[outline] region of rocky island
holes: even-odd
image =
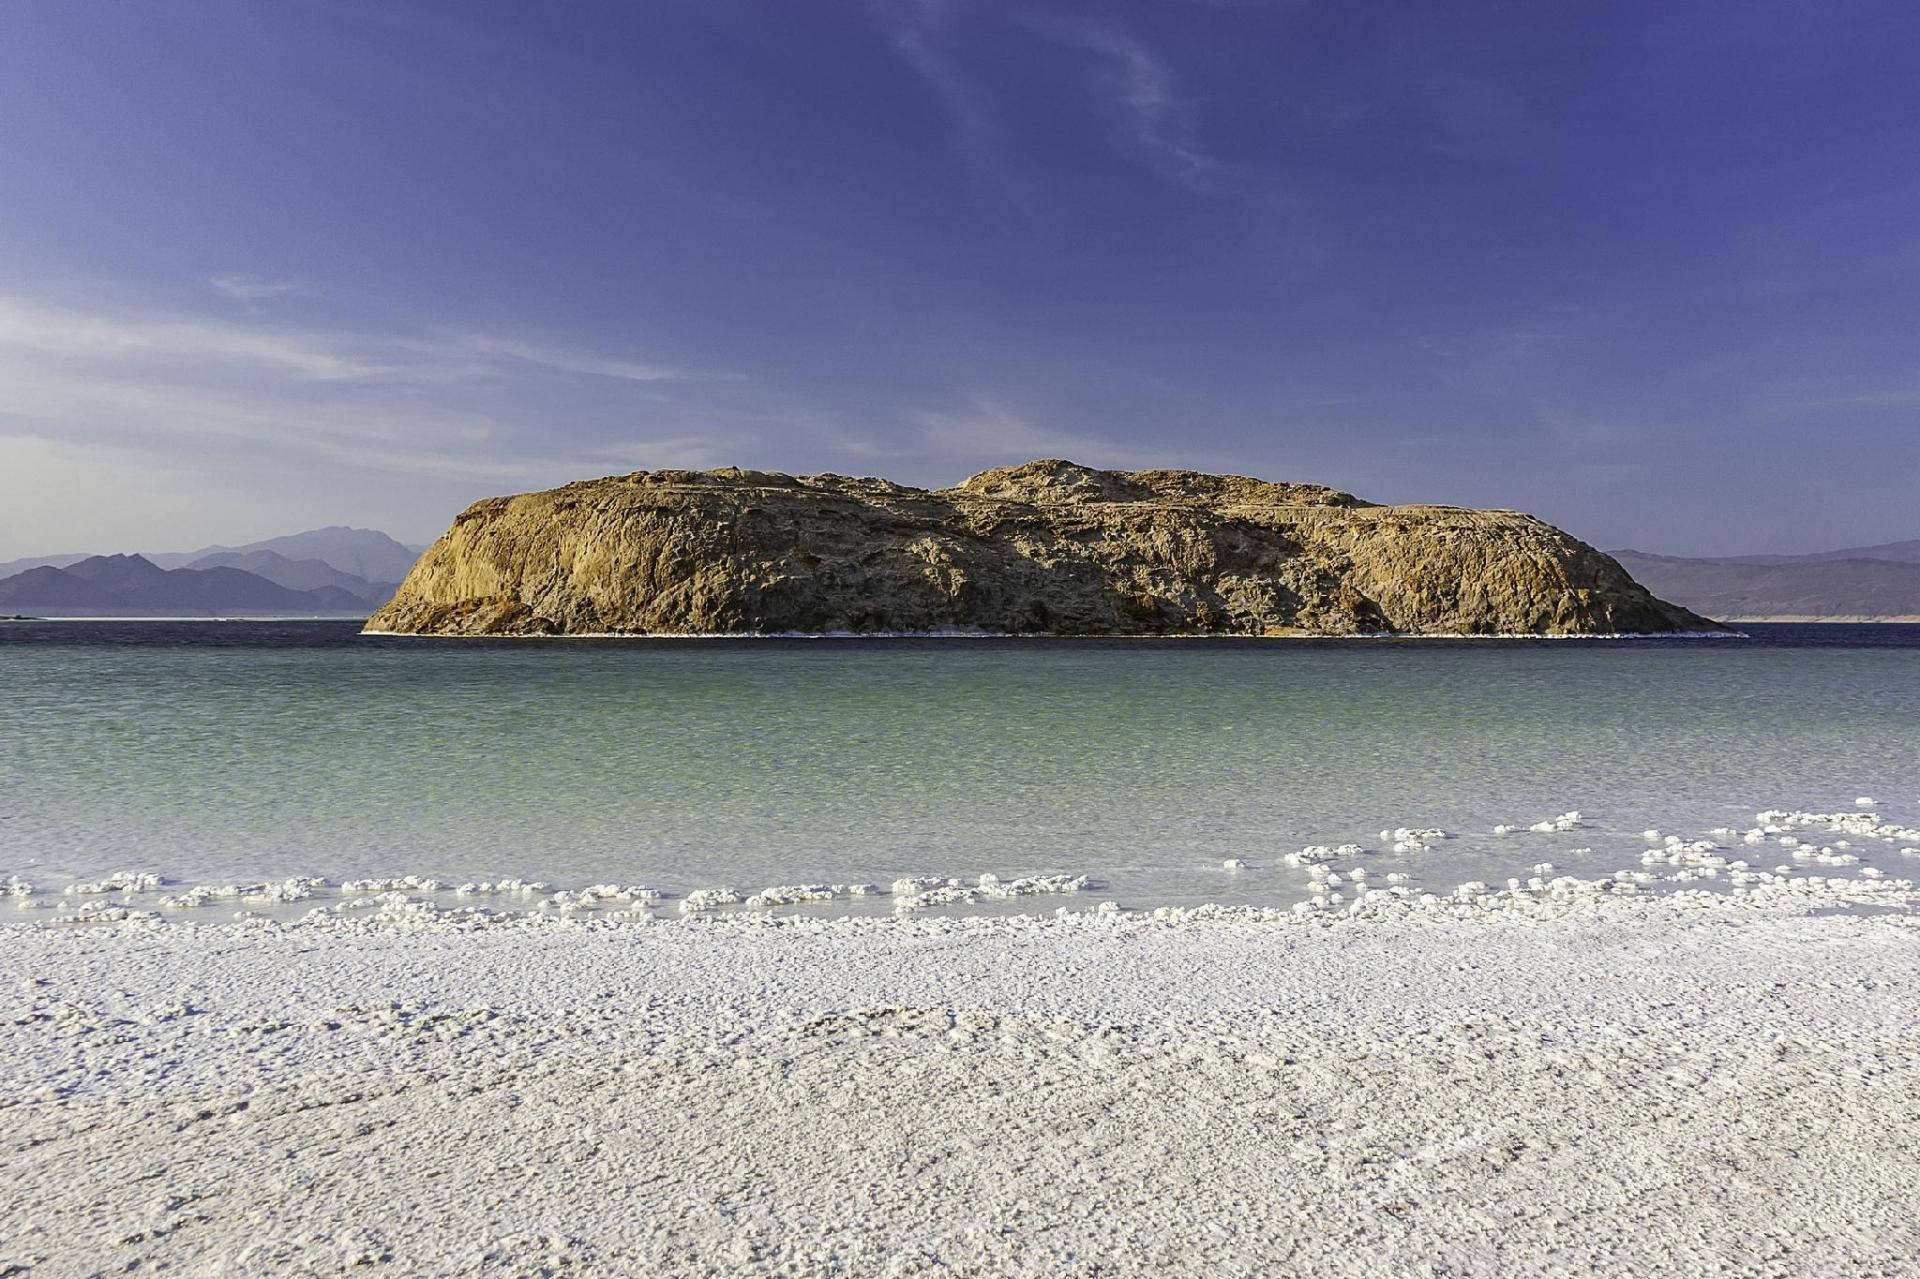
[[[367,622],[368,632],[449,635],[892,633],[948,632],[1071,635],[1619,634],[1716,630],[1716,623],[1654,597],[1609,556],[1534,518],[1514,511],[1374,504],[1331,488],[1177,470],[1105,471],[1054,459],[986,471],[948,489],[924,490],[877,479],[737,470],[640,472],[474,503],[416,563],[394,598]]]

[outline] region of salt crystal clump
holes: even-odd
[[[1582,825],[1582,814],[1576,809],[1561,814],[1554,818],[1535,823],[1529,827],[1530,831],[1538,833],[1553,833],[1569,831]]]
[[[6,883],[4,891],[5,896],[16,899],[24,899],[32,897],[36,891],[33,885],[15,876],[11,876]]]
[[[1812,862],[1823,865],[1834,866],[1858,865],[1861,859],[1857,855],[1836,852],[1831,848],[1823,846],[1817,847],[1811,844],[1803,844],[1795,849],[1793,853],[1794,860],[1798,862]]]
[[[1223,869],[1230,870],[1243,870],[1248,868],[1248,863],[1242,859],[1234,858],[1229,858],[1222,861],[1221,865]]]
[[[639,885],[596,884],[575,891],[576,898],[585,901],[658,901],[662,896],[661,892]]]
[[[165,882],[160,875],[148,872],[120,871],[109,875],[102,880],[72,884],[65,891],[66,895],[79,896],[95,896],[117,892],[131,893],[152,891]]]
[[[687,894],[681,901],[679,908],[683,914],[706,911],[720,906],[738,904],[744,900],[743,896],[733,888],[698,889]]]
[[[495,881],[469,882],[460,884],[454,891],[458,895],[504,895],[508,894],[529,895],[547,891],[550,885],[537,881],[529,881],[516,878],[508,878]]]
[[[778,886],[765,888],[747,898],[746,904],[750,906],[765,907],[831,900],[839,894],[836,886],[814,884]]]
[[[902,877],[894,881],[891,886],[891,893],[895,896],[909,896],[934,889],[960,886],[960,880],[941,877]]]
[[[556,909],[565,914],[575,913],[582,909],[595,907],[608,902],[649,903],[659,900],[663,895],[656,890],[637,885],[595,884],[576,890],[560,890],[541,902],[541,908]]]
[[[416,930],[430,927],[469,931],[497,923],[501,918],[481,908],[465,906],[447,907],[402,891],[388,891],[374,896],[357,898],[341,902],[332,910],[322,907],[311,910],[292,926],[352,933],[372,933],[393,930]],[[271,920],[253,921],[258,927],[275,927]],[[538,917],[521,917],[521,923],[531,927]]]
[[[161,919],[157,912],[133,909],[125,906],[108,904],[103,898],[79,903],[67,911],[54,917],[52,922],[56,924],[155,922]]]
[[[1030,876],[1005,881],[990,873],[981,875],[972,887],[957,879],[930,877],[905,878],[895,881],[892,887],[896,910],[905,911],[935,906],[963,904],[983,899],[1004,899],[1035,895],[1080,892],[1091,884],[1086,876],[1061,874]]]
[[[1920,842],[1920,830],[1880,821],[1874,812],[1818,813],[1796,810],[1770,810],[1758,814],[1757,819],[1769,834],[1795,829],[1822,828],[1837,834],[1879,839],[1886,842]]]
[[[416,892],[438,892],[442,887],[440,882],[432,879],[410,875],[396,878],[368,878],[345,881],[342,885],[343,891],[357,893]]]
[[[973,901],[976,895],[974,889],[955,880],[936,881],[932,886],[916,892],[902,894],[899,890],[901,881],[896,881],[894,888],[894,907],[898,912],[937,906],[961,904]]]
[[[1862,808],[1872,808],[1876,806],[1877,801],[1871,797],[1861,796],[1863,797],[1856,797],[1854,801],[1855,805]]]
[[[984,876],[980,887],[983,895],[994,897],[1010,897],[1041,894],[1076,893],[1090,886],[1086,876],[1076,875],[1057,874],[1025,877],[988,885]]]
[[[165,909],[189,909],[203,907],[216,901],[237,900],[273,904],[285,904],[310,898],[328,882],[322,877],[296,876],[277,883],[214,885],[197,885],[180,893],[163,898],[158,904]]]
[[[1726,859],[1718,855],[1719,845],[1711,840],[1684,841],[1677,836],[1667,836],[1662,848],[1650,850],[1640,858],[1643,865],[1665,864],[1679,866],[1719,868],[1726,865]]]

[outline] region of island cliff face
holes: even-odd
[[[393,599],[367,623],[369,632],[463,635],[864,633],[945,631],[1064,635],[1275,634],[1574,634],[1713,630],[1716,624],[1653,597],[1608,556],[1519,512],[1372,504],[1328,488],[1173,470],[1113,472],[1048,460],[981,473],[952,488],[929,492],[880,480],[734,470],[641,472],[474,503],[418,561]]]

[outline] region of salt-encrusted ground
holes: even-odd
[[[640,1274],[1902,1274],[1920,1266],[1920,919],[1906,913],[1792,915],[1787,904],[1620,899],[1575,912],[1304,924],[1091,914],[1057,918],[594,924],[534,920],[463,932],[446,923],[345,929],[137,924],[104,928],[0,927],[0,1274]]]

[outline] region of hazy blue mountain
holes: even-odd
[[[1726,557],[1721,562],[1740,564],[1779,565],[1828,562],[1843,560],[1873,560],[1920,564],[1920,538],[1899,542],[1799,555],[1766,555]]]
[[[1920,617],[1920,563],[1878,558],[1795,557],[1782,564],[1663,556],[1628,550],[1612,553],[1634,578],[1658,596],[1716,619],[1780,617]]]
[[[57,567],[41,565],[0,580],[0,607],[22,611],[66,611],[111,608],[114,604],[113,594],[102,587]]]
[[[62,567],[42,566],[0,579],[0,605],[13,612],[70,615],[144,615],[177,616],[241,614],[361,614],[369,611],[367,600],[330,583],[313,590],[294,590],[243,569],[225,566],[165,570],[141,555],[92,556]]]
[[[69,554],[35,557],[27,557],[11,561],[0,562],[0,578],[10,577],[35,568],[46,567],[63,568],[89,557],[84,553]]]
[[[325,588],[335,588],[354,599],[377,607],[392,597],[398,586],[397,581],[370,581],[359,575],[341,570],[320,559],[293,559],[273,550],[235,551],[213,553],[193,561],[185,567],[202,570],[218,567],[238,568],[290,589],[315,591]]]
[[[153,555],[151,559],[163,568],[186,567],[211,555],[268,551],[290,560],[316,560],[369,582],[397,582],[404,578],[419,553],[379,531],[332,526],[236,546],[210,546],[194,552]]]
[[[276,573],[262,569],[281,561],[297,564],[311,560],[370,584],[365,592],[346,581],[314,581],[314,585],[337,584],[367,598],[378,595],[382,602],[393,593],[390,586],[382,595],[378,589],[401,581],[425,547],[405,545],[378,531],[332,526],[236,546],[215,545],[188,552],[147,552],[142,557],[165,571],[185,567],[237,567],[297,589],[313,589],[292,580],[282,581]],[[0,562],[0,579],[39,567],[66,568],[95,556],[85,553],[66,553]],[[250,563],[243,558],[261,554],[277,558]]]
[[[119,597],[132,597],[151,592],[165,592],[169,585],[167,572],[139,554],[113,554],[88,557],[67,567],[64,572],[92,583]]]

